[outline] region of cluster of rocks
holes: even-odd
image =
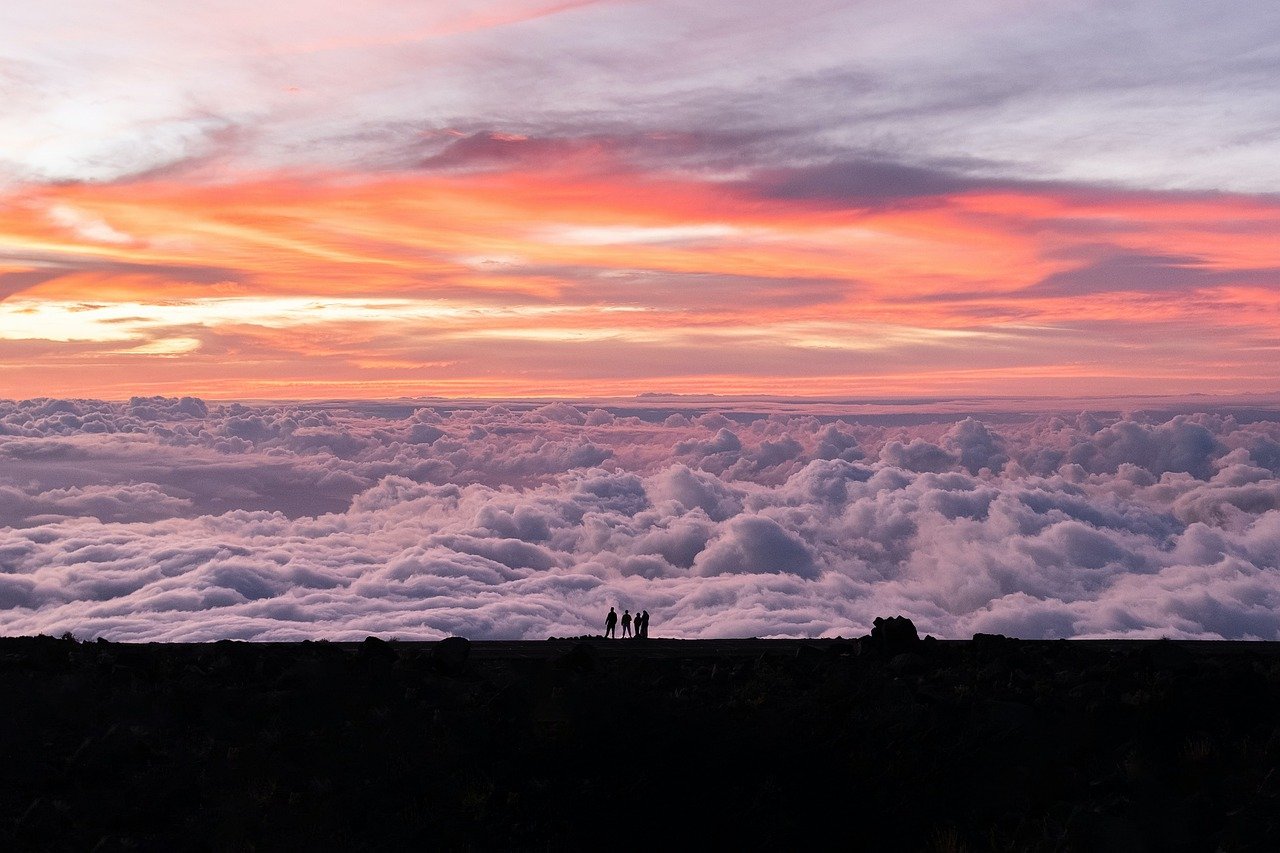
[[[333,849],[574,850],[619,844],[797,849],[812,844],[932,851],[1259,851],[1280,849],[1280,651],[1271,643],[1024,641],[988,634],[961,641],[920,638],[908,619],[878,619],[867,636],[850,640],[618,642],[593,637],[491,645],[454,637],[441,642],[120,644],[37,637],[0,639],[0,689],[7,702],[0,724],[0,848],[19,850]]]

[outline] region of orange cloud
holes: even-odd
[[[640,392],[914,393],[959,388],[981,393],[1028,388],[1129,392],[1260,388],[1276,377],[1254,342],[1259,330],[1275,328],[1277,206],[1262,198],[1073,191],[1059,187],[964,191],[866,210],[755,195],[740,185],[643,173],[606,161],[464,174],[266,175],[235,182],[192,184],[171,180],[27,187],[0,208],[0,395],[198,393],[216,397],[438,394],[587,394]]]

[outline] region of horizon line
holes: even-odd
[[[125,397],[100,397],[73,395],[39,394],[23,397],[0,397],[0,402],[16,403],[43,400],[81,401],[121,404],[134,400],[195,398],[205,402],[225,404],[342,403],[397,403],[420,402],[461,403],[566,403],[607,402],[622,403],[671,402],[751,402],[864,405],[922,405],[952,402],[967,403],[990,401],[1063,402],[1084,401],[1165,400],[1170,401],[1266,401],[1280,404],[1280,389],[1273,391],[1159,393],[1101,394],[963,394],[939,395],[788,395],[772,393],[740,393],[736,394],[661,392],[609,395],[451,395],[431,394],[363,397],[343,396],[276,397],[238,396],[218,396],[195,394],[136,394]]]

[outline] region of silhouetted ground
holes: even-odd
[[[0,767],[0,850],[495,850],[799,849],[813,844],[840,849],[954,851],[1272,851],[1280,849],[1280,644],[1010,640],[980,635],[972,640],[885,644],[867,640],[717,641],[559,639],[542,642],[110,644],[39,637],[0,639]]]

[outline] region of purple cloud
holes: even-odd
[[[1028,636],[1280,637],[1280,486],[1271,452],[1280,437],[1280,417],[1252,410],[1191,413],[910,413],[870,417],[802,404],[712,407],[704,401],[479,405],[359,404],[222,405],[186,398],[146,398],[117,403],[83,400],[0,401],[0,630],[129,640],[437,638],[446,635],[535,638],[596,632],[609,605],[649,609],[656,636],[851,636],[864,633],[876,615],[903,613],[934,636],[963,637],[980,630]]]

